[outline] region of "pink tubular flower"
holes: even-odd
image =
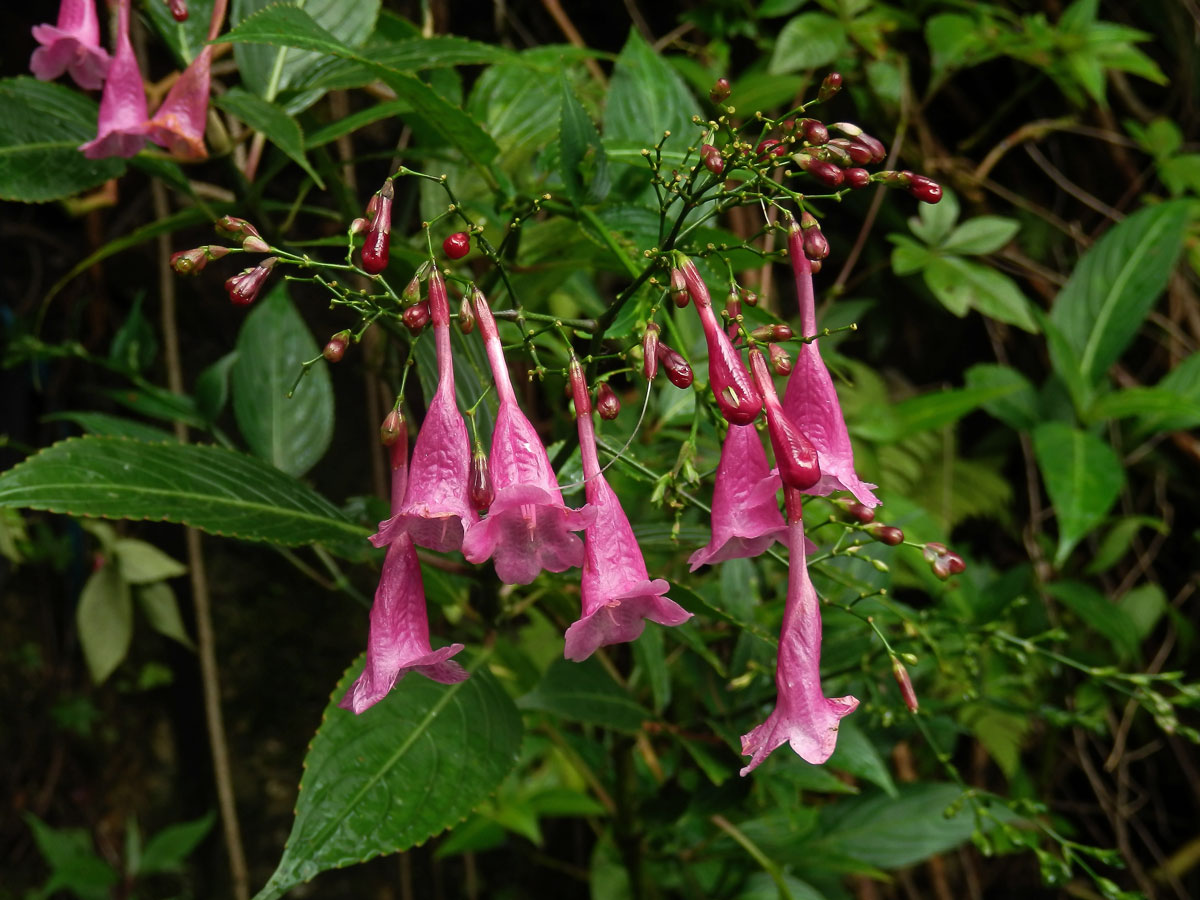
[[[720,461],[716,472],[712,505],[712,539],[708,545],[692,554],[689,561],[692,572],[703,565],[738,558],[759,556],[776,540],[786,541],[787,529],[778,504],[779,476],[771,473],[764,448],[753,425],[743,426],[731,425],[723,443]]]
[[[454,644],[434,651],[430,645],[428,620],[420,566],[412,540],[406,533],[398,533],[389,545],[371,611],[366,664],[362,672],[338,704],[358,715],[379,701],[411,670],[440,683],[451,684],[464,680],[469,675],[459,664],[449,659],[463,649],[463,644]],[[402,427],[398,439],[391,445],[393,510],[407,489],[407,440]]]
[[[100,89],[111,64],[110,56],[100,44],[99,23],[94,0],[61,0],[56,26],[41,24],[33,27],[32,34],[40,45],[33,53],[30,62],[30,69],[38,79],[45,81],[53,80],[67,71],[80,87],[89,90]]]
[[[785,487],[800,490],[808,489],[820,480],[821,472],[816,451],[812,444],[783,410],[776,394],[772,377],[764,356],[756,346],[750,350],[751,367],[756,386],[765,402],[768,431],[780,476]]]
[[[877,507],[880,502],[872,492],[875,485],[861,481],[855,471],[852,446],[833,382],[818,350],[817,341],[800,344],[784,396],[783,409],[816,448],[822,473],[821,480],[804,492],[822,496],[836,490],[848,490],[866,507]],[[810,263],[804,252],[801,228],[793,221],[789,230],[789,255],[794,272],[804,336],[816,335],[815,302]]]
[[[206,45],[175,82],[148,125],[148,135],[151,140],[167,148],[176,158],[187,161],[201,160],[207,157],[204,141],[209,97],[211,63],[214,47]]]
[[[371,539],[377,547],[391,543],[398,531],[407,531],[415,544],[437,551],[461,550],[465,531],[478,518],[468,499],[468,479],[471,455],[466,426],[456,404],[455,385],[449,328],[449,307],[444,281],[435,266],[429,275],[429,301],[436,344],[439,381],[416,441],[408,486],[402,505]]]
[[[642,633],[646,619],[665,625],[679,625],[692,615],[664,595],[670,585],[663,579],[649,580],[644,560],[627,517],[601,471],[596,450],[589,392],[578,360],[571,359],[570,377],[575,405],[588,504],[594,511],[595,519],[586,528],[581,590],[582,614],[566,631],[564,656],[577,662],[586,659],[599,647],[634,640]]]
[[[142,76],[129,38],[130,0],[120,0],[116,49],[105,80],[100,104],[98,134],[95,139],[82,145],[80,149],[88,159],[100,159],[114,156],[131,157],[137,154],[144,145],[148,129],[145,91]]]
[[[762,402],[752,385],[750,376],[737,350],[733,348],[728,336],[717,321],[707,288],[693,262],[680,254],[680,266],[685,284],[700,317],[708,348],[710,385],[719,408],[724,418],[733,425],[748,425],[757,418],[762,409]]]
[[[807,571],[799,492],[786,489],[791,552],[788,592],[779,641],[776,677],[778,695],[775,709],[765,722],[742,737],[742,754],[753,757],[740,773],[744,776],[760,764],[774,749],[787,742],[801,758],[812,764],[824,763],[834,751],[840,719],[854,711],[859,701],[852,696],[826,699],[821,688],[819,666],[821,642],[821,622],[818,598]]]
[[[482,293],[473,291],[476,315],[494,378],[499,401],[489,464],[491,480],[495,493],[486,517],[471,524],[463,542],[463,554],[470,563],[481,563],[492,557],[498,577],[506,584],[530,584],[543,569],[556,573],[584,563],[584,543],[571,532],[582,530],[596,517],[588,507],[578,510],[566,507],[545,448],[532,424],[519,408],[510,380],[494,318]]]

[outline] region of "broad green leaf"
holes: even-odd
[[[517,760],[522,730],[521,719],[510,698],[491,674],[479,667],[466,681],[453,685],[438,684],[413,673],[406,677],[380,703],[358,716],[336,705],[362,669],[362,658],[344,674],[334,691],[305,760],[293,828],[277,870],[254,900],[271,900],[329,868],[342,867],[418,845],[456,823],[491,794]]]
[[[1191,412],[1200,402],[1200,352],[1191,355],[1182,361],[1163,378],[1156,387],[1168,391],[1181,398],[1181,402],[1176,410],[1165,412],[1150,412],[1138,421],[1138,432],[1144,433],[1192,428],[1198,424]]]
[[[139,588],[136,592],[137,601],[151,627],[157,632],[182,644],[190,649],[195,649],[193,642],[188,634],[180,613],[177,599],[171,587],[164,582],[158,582]]]
[[[845,26],[837,19],[823,13],[810,12],[801,14],[789,20],[779,32],[768,68],[771,74],[785,74],[826,65],[833,62],[845,51],[847,44]]]
[[[968,388],[983,389],[1010,386],[1011,392],[980,404],[982,408],[993,416],[1016,430],[1030,431],[1038,422],[1038,400],[1036,390],[1024,375],[1009,366],[983,363],[970,367],[965,374],[965,383]]]
[[[139,382],[135,386],[119,389],[108,389],[100,392],[133,411],[148,417],[161,419],[172,422],[178,421],[192,427],[203,429],[207,424],[190,396],[177,394],[156,385],[146,382]]]
[[[898,793],[888,767],[876,747],[862,730],[852,720],[848,719],[840,724],[837,743],[834,753],[828,760],[828,765],[833,768],[867,780],[878,786],[889,796],[897,797]]]
[[[233,114],[253,130],[260,132],[306,172],[320,189],[324,189],[325,185],[319,175],[310,165],[305,155],[305,140],[303,132],[296,120],[279,106],[243,89],[235,87],[222,94],[214,95],[213,101],[218,107]]]
[[[1132,622],[1136,638],[1139,643],[1147,637],[1170,607],[1169,603],[1161,587],[1153,582],[1148,582],[1132,589],[1118,601],[1118,606]]]
[[[604,118],[604,136],[606,140],[636,142],[647,148],[661,139],[666,130],[673,135],[667,146],[687,147],[698,133],[690,118],[699,112],[699,108],[678,73],[650,47],[636,29],[632,28],[614,67]]]
[[[1191,202],[1173,201],[1143,209],[1114,226],[1087,252],[1054,302],[1050,317],[1075,355],[1083,382],[1088,386],[1096,385],[1137,334],[1144,319],[1164,289],[1182,247],[1182,240],[1191,215]],[[1055,366],[1071,363],[1059,359]]]
[[[70,515],[169,521],[189,525],[214,534],[293,545],[321,542],[329,543],[366,538],[368,531],[346,520],[336,508],[301,482],[250,456],[215,446],[146,443],[129,439],[90,436],[57,442],[0,475],[0,506],[46,510]]]
[[[39,203],[71,196],[120,176],[125,170],[125,161],[119,158],[88,160],[77,148],[97,134],[98,107],[96,102],[81,93],[57,84],[23,76],[0,80],[0,200]]]
[[[1020,223],[1015,220],[997,216],[980,216],[968,220],[957,226],[941,244],[940,249],[950,253],[977,255],[992,253],[1002,248],[1014,238],[1020,227]]]
[[[76,612],[76,621],[80,643],[93,682],[97,684],[104,682],[126,656],[131,642],[133,629],[130,585],[122,577],[116,566],[109,562],[90,575],[84,586]]]
[[[63,421],[72,422],[88,433],[104,436],[127,437],[149,442],[166,441],[172,442],[176,441],[174,434],[138,421],[103,413],[80,411],[72,411],[53,414],[43,418],[47,421]]]
[[[153,24],[158,33],[168,45],[180,64],[185,65],[197,55],[206,43],[208,30],[215,0],[188,0],[187,5],[189,16],[184,22],[177,22],[169,11],[167,4],[156,0],[142,0],[141,5],[143,12]]]
[[[898,275],[908,275],[922,270],[932,262],[936,257],[928,247],[903,235],[889,235],[888,239],[895,244],[891,258],[892,270]]]
[[[990,317],[1016,326],[1031,333],[1038,332],[1038,325],[1031,311],[1029,302],[1011,278],[987,266],[954,256],[942,256],[930,262],[923,272],[926,284],[942,304],[950,311],[962,317],[968,308],[973,308]]]
[[[968,16],[955,13],[941,13],[930,18],[925,25],[926,41],[930,50],[932,66],[936,78],[946,74],[948,70],[969,65],[983,55],[984,42],[980,35],[980,27],[975,20]]]
[[[671,697],[671,682],[665,654],[663,630],[658,628],[649,628],[632,645],[634,657],[649,683],[653,698],[654,711],[660,712],[669,704]]]
[[[1160,519],[1147,516],[1126,516],[1118,519],[1107,532],[1089,563],[1084,570],[1086,574],[1093,575],[1106,571],[1118,562],[1128,553],[1133,550],[1132,541],[1143,527],[1151,528],[1162,534],[1168,533],[1168,526]]]
[[[1136,628],[1131,618],[1120,606],[1112,602],[1092,586],[1078,581],[1065,580],[1049,583],[1046,587],[1047,591],[1075,613],[1084,625],[1107,638],[1121,659],[1128,661],[1138,657],[1139,644]]]
[[[590,659],[581,663],[560,659],[552,664],[536,688],[518,699],[518,706],[523,709],[543,711],[577,721],[608,727],[619,731],[634,732],[640,730],[643,722],[654,718],[652,714],[638,703],[629,692],[616,683],[598,662]]]
[[[768,872],[753,872],[737,896],[737,900],[780,900],[782,895],[780,886]],[[826,896],[818,891],[811,885],[784,872],[780,878],[790,900],[827,900]]]
[[[790,14],[805,4],[809,0],[762,0],[755,11],[756,18],[765,18],[779,17]]]
[[[854,425],[854,432],[872,440],[886,442],[895,441],[918,432],[947,426],[985,403],[992,403],[1014,394],[1020,387],[1019,383],[1007,382],[987,386],[945,390],[926,394],[903,401],[867,422],[860,422]]]
[[[47,898],[58,892],[69,892],[81,900],[110,900],[112,887],[120,880],[118,874],[93,849],[91,835],[83,828],[57,829],[52,828],[27,811],[22,816],[31,829],[39,851],[51,870],[50,877],[44,885],[29,896],[33,898]]]
[[[1093,402],[1086,415],[1088,421],[1142,417],[1169,419],[1178,428],[1190,428],[1200,423],[1200,398],[1190,398],[1172,390],[1168,387],[1157,386],[1127,388],[1099,397]]]
[[[132,584],[147,584],[187,574],[186,567],[150,543],[132,538],[119,538],[113,546],[119,570],[123,578]]]
[[[1039,308],[1034,308],[1034,314],[1038,321],[1045,337],[1053,370],[1058,379],[1065,387],[1077,411],[1087,408],[1091,404],[1092,386],[1085,383],[1077,355],[1059,328],[1048,314]]]
[[[528,177],[535,157],[553,141],[559,124],[555,117],[544,113],[559,103],[559,86],[556,79],[531,77],[527,65],[507,64],[491,66],[483,71],[472,88],[467,105],[467,112],[486,127],[499,149],[496,164],[513,173],[521,184]],[[547,48],[537,48],[521,54],[522,60],[547,61],[555,57]]]
[[[951,189],[944,189],[943,198],[936,204],[919,204],[918,216],[908,218],[909,229],[919,238],[931,247],[937,247],[951,232],[959,218],[960,208],[956,194]]]
[[[233,409],[241,432],[254,453],[287,473],[298,476],[308,471],[323,456],[333,436],[333,391],[328,369],[322,364],[312,366],[298,382],[302,363],[318,356],[320,352],[307,327],[291,301],[285,284],[281,282],[261,301],[246,319],[238,336],[237,357],[232,370]]]
[[[139,872],[147,874],[158,872],[171,872],[180,870],[184,861],[211,829],[215,821],[215,815],[210,812],[199,819],[168,826],[147,840],[141,856]]]
[[[1058,520],[1059,540],[1054,562],[1058,568],[1065,563],[1072,549],[1099,524],[1115,501],[1124,481],[1124,472],[1116,455],[1108,444],[1091,434],[1058,422],[1049,422],[1037,426],[1033,433],[1035,455]]]
[[[565,79],[562,79],[560,112],[561,174],[568,195],[576,205],[601,202],[607,196],[610,186],[606,155],[597,130]]]

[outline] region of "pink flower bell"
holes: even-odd
[[[781,627],[776,672],[777,706],[766,721],[741,738],[741,753],[752,758],[739,774],[744,776],[760,764],[775,749],[787,741],[801,758],[812,764],[824,763],[834,751],[840,719],[854,711],[858,704],[856,697],[825,698],[821,687],[819,667],[821,643],[821,617],[818,598],[807,571],[799,491],[785,489],[788,512],[791,554],[787,601]]]
[[[483,294],[474,290],[476,316],[494,377],[499,403],[488,466],[494,493],[486,517],[471,524],[462,543],[463,554],[470,563],[481,563],[492,557],[499,580],[508,584],[530,584],[542,570],[559,572],[584,563],[584,544],[573,532],[583,530],[596,516],[587,506],[580,511],[566,507],[545,448],[532,424],[521,411],[511,383],[494,318]]]
[[[389,545],[371,611],[366,663],[362,672],[340,701],[339,706],[359,714],[383,699],[396,683],[412,670],[442,684],[458,683],[469,675],[459,664],[450,659],[464,648],[460,642],[434,651],[430,645],[428,619],[420,566],[412,540],[406,533],[398,532]],[[393,510],[405,492],[408,472],[406,432],[402,426],[397,439],[391,446]]]
[[[574,398],[588,505],[594,510],[595,520],[585,528],[585,550],[581,587],[582,615],[566,631],[564,656],[575,661],[583,661],[601,646],[634,640],[642,633],[646,619],[665,625],[679,625],[692,615],[664,595],[670,585],[663,579],[649,580],[643,556],[624,511],[601,471],[596,449],[589,394],[580,363],[573,357],[570,364],[570,379]]]
[[[104,85],[100,103],[98,133],[97,137],[79,148],[88,159],[100,159],[114,156],[131,157],[137,154],[144,146],[148,129],[145,91],[142,77],[129,36],[131,0],[120,0],[116,48]]]
[[[479,517],[469,503],[468,486],[471,452],[465,423],[457,407],[449,325],[449,306],[444,281],[434,266],[429,274],[429,303],[436,344],[439,382],[418,435],[411,465],[411,474],[403,504],[370,540],[378,547],[392,542],[398,530],[407,532],[418,546],[442,552],[461,549],[465,531]]]
[[[40,45],[33,53],[30,62],[30,69],[37,78],[44,81],[54,80],[67,71],[79,86],[87,90],[99,89],[103,84],[112,60],[100,43],[99,23],[94,0],[61,0],[56,26],[41,24],[33,27],[32,34]]]
[[[187,161],[203,160],[208,156],[204,143],[209,97],[211,63],[214,47],[207,44],[178,78],[149,123],[148,134],[151,140],[167,148],[176,158]]]
[[[740,356],[716,318],[709,293],[694,263],[679,253],[680,267],[684,282],[700,317],[708,348],[710,386],[723,417],[733,425],[748,425],[757,418],[762,409],[762,401],[752,385],[750,376]]]
[[[801,429],[817,451],[822,475],[819,481],[804,492],[822,496],[837,490],[848,490],[863,506],[874,507],[880,503],[872,491],[875,485],[861,481],[855,471],[852,446],[833,382],[818,350],[817,341],[800,344],[785,393],[783,407],[789,418]],[[793,220],[789,229],[789,255],[794,273],[804,336],[816,335],[815,301],[810,263],[804,251],[801,227]]]
[[[783,410],[776,394],[770,370],[763,354],[756,346],[750,349],[751,368],[756,386],[765,403],[768,431],[779,473],[784,486],[798,490],[806,490],[819,481],[821,473],[816,450],[810,441]]]

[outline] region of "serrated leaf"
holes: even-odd
[[[76,613],[76,620],[80,644],[93,682],[99,684],[104,682],[126,656],[131,642],[133,628],[130,586],[121,576],[115,565],[108,563],[90,575],[83,588]]]
[[[151,627],[159,633],[193,650],[195,647],[184,625],[179,609],[177,599],[171,587],[164,582],[158,582],[139,588],[136,592],[138,603]]]
[[[415,846],[457,823],[492,792],[516,762],[522,734],[521,718],[505,691],[488,671],[478,668],[465,682],[445,686],[413,674],[403,679],[386,698],[359,717],[336,705],[362,668],[362,657],[343,676],[323,714],[323,720],[306,757],[294,824],[278,868],[254,900],[271,900],[329,868],[345,866]]]
[[[133,584],[147,584],[186,574],[187,568],[153,545],[137,539],[123,538],[116,540],[113,546],[119,569],[124,579]]]
[[[168,521],[185,524],[216,534],[290,545],[365,539],[368,531],[347,521],[336,508],[305,485],[268,464],[241,453],[214,446],[147,443],[129,439],[89,436],[57,442],[0,475],[0,506],[37,509],[72,515]]]
[[[826,65],[835,61],[846,48],[846,28],[839,20],[823,13],[812,12],[801,14],[789,20],[779,32],[768,68],[771,74],[785,74]]]
[[[997,216],[980,216],[968,220],[957,226],[941,244],[940,249],[950,253],[976,255],[992,253],[1002,248],[1014,238],[1020,227],[1020,223],[1015,220]]]
[[[614,66],[604,118],[604,136],[606,140],[636,142],[643,146],[652,146],[669,130],[673,136],[667,145],[685,147],[693,140],[696,130],[690,118],[699,112],[698,106],[678,73],[649,46],[635,28],[631,28],[628,38]]]
[[[199,819],[168,826],[147,840],[141,856],[139,872],[148,874],[158,872],[171,872],[180,870],[184,861],[211,829],[215,821],[215,815],[210,812]]]
[[[319,188],[324,189],[324,182],[305,157],[305,138],[299,123],[281,107],[243,89],[235,87],[224,93],[213,96],[213,104],[234,115],[252,129],[261,133],[304,170]]]
[[[1032,431],[1035,454],[1058,520],[1059,541],[1054,564],[1061,568],[1077,543],[1098,525],[1115,501],[1124,481],[1124,471],[1116,455],[1108,444],[1091,434],[1058,422],[1048,422],[1038,426]]]
[[[559,659],[552,664],[536,687],[518,700],[518,706],[523,709],[536,710],[559,715],[571,720],[589,723],[628,732],[637,732],[644,721],[653,719],[653,715],[638,703],[627,691],[617,684],[598,662],[592,659],[579,663]]]
[[[924,277],[927,285],[940,302],[951,312],[961,317],[971,308],[1000,321],[1015,325],[1033,334],[1038,331],[1037,322],[1032,313],[1029,302],[1011,278],[984,265],[953,256],[942,256],[931,261],[924,269]]]
[[[98,107],[93,100],[78,92],[57,84],[22,76],[0,80],[0,199],[20,202],[39,203],[68,197],[120,176],[125,170],[125,161],[119,158],[89,160],[77,148],[97,135]]]
[[[299,381],[292,396],[288,396],[301,371],[301,364],[320,355],[317,344],[291,301],[285,284],[281,282],[258,304],[242,325],[237,344],[238,357],[232,368],[233,410],[243,436],[254,453],[287,473],[298,476],[308,471],[323,455],[332,440],[334,423],[333,392],[328,369],[323,365],[313,365]]]

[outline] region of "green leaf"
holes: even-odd
[[[846,27],[838,20],[823,13],[811,12],[801,14],[789,20],[779,32],[768,68],[770,74],[785,74],[826,65],[835,61],[847,48]]]
[[[1031,311],[1029,302],[1011,278],[989,267],[954,256],[946,256],[932,260],[923,272],[926,284],[942,304],[955,315],[962,316],[971,308],[1000,321],[1015,325],[1030,333],[1038,333],[1038,324]]]
[[[107,563],[90,575],[83,588],[76,613],[76,620],[80,643],[93,682],[97,684],[104,682],[126,656],[131,642],[133,628],[132,619],[132,603],[129,584],[123,578],[115,565]]]
[[[917,217],[910,217],[908,223],[911,231],[919,238],[931,247],[936,248],[950,233],[959,217],[960,207],[956,194],[952,190],[944,189],[943,197],[938,204],[919,204]]]
[[[1093,575],[1106,571],[1133,549],[1132,543],[1138,532],[1144,527],[1152,528],[1162,534],[1168,533],[1168,526],[1162,520],[1147,516],[1126,516],[1118,519],[1107,532],[1089,563],[1084,570],[1086,574]]]
[[[152,628],[159,633],[180,643],[190,649],[196,650],[180,615],[177,599],[171,587],[164,582],[157,582],[138,589],[136,593],[138,603]]]
[[[158,418],[173,422],[180,421],[190,426],[203,429],[207,424],[196,408],[191,396],[176,394],[168,390],[146,382],[141,382],[130,388],[105,390],[101,392],[127,408],[147,417]]]
[[[1189,428],[1200,423],[1200,399],[1194,399],[1180,394],[1166,386],[1127,388],[1099,397],[1092,403],[1085,418],[1088,422],[1135,417],[1148,417],[1169,418],[1179,428]]]
[[[329,543],[366,538],[368,531],[347,521],[336,508],[301,482],[250,456],[215,446],[146,443],[129,439],[89,436],[65,440],[45,449],[0,475],[0,506],[37,509],[72,515],[168,521],[189,525],[214,534],[293,545],[321,542]]]
[[[80,411],[69,411],[45,416],[43,421],[65,421],[74,423],[88,433],[105,436],[127,437],[149,442],[168,441],[172,442],[176,440],[174,434],[138,421],[103,413]]]
[[[862,730],[850,718],[840,724],[836,749],[827,764],[833,768],[867,780],[878,786],[890,797],[899,797],[898,793],[888,767],[876,747]]]
[[[1002,248],[1014,238],[1020,227],[1020,223],[1015,220],[997,216],[980,216],[968,220],[957,226],[942,243],[940,249],[950,253],[977,255],[992,253]]]
[[[968,388],[979,389],[1009,387],[1011,391],[981,404],[982,408],[994,417],[1016,430],[1029,431],[1039,422],[1037,392],[1026,377],[1016,370],[1008,366],[984,363],[970,367],[965,374],[965,383]]]
[[[39,203],[71,196],[120,176],[125,170],[125,161],[117,157],[90,161],[77,148],[97,135],[98,107],[92,99],[63,86],[22,76],[0,80],[0,200]]]
[[[1132,589],[1118,601],[1118,606],[1128,617],[1132,623],[1136,639],[1139,643],[1151,634],[1161,617],[1171,608],[1161,586],[1148,582]]]
[[[176,21],[165,3],[154,0],[142,0],[141,7],[159,34],[171,49],[179,63],[186,65],[200,52],[207,40],[207,34],[215,0],[188,0],[188,18],[182,23]]]
[[[918,432],[945,427],[985,403],[991,403],[1011,395],[1019,389],[1019,384],[1010,381],[989,386],[952,389],[929,393],[903,401],[888,410],[886,415],[877,416],[868,422],[859,422],[854,427],[854,432],[872,440],[886,442],[898,440]]]
[[[1035,427],[1033,437],[1035,454],[1058,519],[1059,541],[1054,564],[1060,568],[1066,561],[1072,549],[1099,524],[1115,501],[1124,481],[1124,472],[1115,453],[1105,442],[1091,434],[1058,422],[1048,422]]]
[[[197,376],[195,384],[195,401],[198,411],[210,422],[214,422],[223,411],[228,400],[230,373],[237,359],[237,350],[228,353],[207,367]]]
[[[180,870],[184,861],[209,832],[215,821],[215,815],[210,812],[199,819],[168,826],[147,841],[141,856],[140,873],[172,872]]]
[[[561,173],[567,194],[576,205],[602,202],[611,187],[604,148],[594,124],[575,96],[566,80],[562,79],[560,115]]]
[[[325,186],[319,175],[309,163],[305,155],[305,139],[302,129],[295,119],[279,106],[243,89],[235,87],[224,93],[213,96],[213,103],[220,108],[235,115],[253,130],[260,132],[302,168],[313,180],[316,185],[323,190]]]
[[[671,697],[671,681],[665,655],[663,629],[649,628],[632,645],[634,657],[650,684],[655,712],[660,712],[669,704]]]
[[[306,148],[311,149],[327,144],[370,124],[380,120],[399,116],[412,111],[411,105],[405,101],[388,101],[378,103],[338,119],[308,134],[306,138]]]
[[[1083,624],[1107,638],[1120,658],[1127,661],[1135,659],[1140,651],[1136,628],[1131,618],[1120,606],[1113,603],[1096,589],[1085,583],[1069,580],[1048,583],[1045,590],[1075,613]]]
[[[637,732],[645,721],[653,719],[653,714],[640,705],[625,689],[618,685],[597,661],[590,659],[580,663],[559,659],[550,666],[537,686],[518,700],[518,706],[523,709],[536,710],[561,716],[570,720],[598,725],[620,731]]]
[[[290,475],[302,475],[320,460],[333,438],[333,387],[325,364],[311,366],[296,387],[293,396],[288,396],[302,369],[301,364],[318,356],[320,351],[288,295],[286,284],[280,281],[247,317],[238,336],[237,357],[232,370],[233,409],[241,432],[254,453]]]
[[[1192,428],[1198,424],[1190,413],[1200,401],[1200,352],[1191,355],[1182,361],[1163,378],[1156,387],[1170,392],[1180,398],[1180,403],[1176,410],[1148,414],[1138,421],[1138,431],[1143,434],[1147,433]]]
[[[673,136],[668,145],[687,147],[697,132],[690,118],[700,110],[679,74],[651,48],[635,29],[631,28],[628,38],[615,64],[609,90],[604,122],[604,138],[610,141],[632,141],[648,148],[661,139],[665,131],[670,131]]]
[[[1182,247],[1183,237],[1191,216],[1191,202],[1173,201],[1143,209],[1114,226],[1085,254],[1055,301],[1050,316],[1074,354],[1085,386],[1095,386],[1138,333],[1142,323],[1166,285]],[[1058,359],[1055,366],[1068,365],[1075,361]]]
[[[83,829],[53,829],[32,814],[27,812],[22,816],[31,829],[39,851],[52,871],[48,882],[31,895],[39,898],[48,897],[59,891],[68,891],[82,900],[107,900],[111,897],[110,890],[119,880],[118,874],[93,850],[91,836]]]
[[[147,584],[187,574],[186,567],[163,552],[153,545],[144,541],[128,538],[121,538],[114,542],[113,549],[115,553],[119,570],[123,578],[132,584]]]
[[[905,236],[899,235],[889,235],[888,239],[895,244],[891,258],[891,263],[895,274],[903,276],[920,271],[930,264],[936,257],[929,248]]]
[[[930,50],[933,72],[935,77],[944,76],[949,70],[966,66],[978,61],[983,54],[984,42],[980,35],[980,25],[971,17],[954,13],[941,13],[928,19],[925,26],[926,41]]]
[[[404,678],[383,701],[358,716],[336,705],[362,668],[362,658],[344,674],[323,714],[323,721],[306,756],[293,828],[277,870],[254,900],[271,900],[326,869],[354,864],[380,855],[405,850],[456,824],[493,791],[516,762],[522,734],[521,718],[509,697],[492,675],[480,667],[462,683],[444,686],[414,674]]]
[[[127,318],[113,338],[108,358],[114,365],[127,372],[139,373],[152,365],[158,351],[158,342],[155,330],[143,314],[142,309],[144,294],[140,292],[135,297],[134,304]]]

